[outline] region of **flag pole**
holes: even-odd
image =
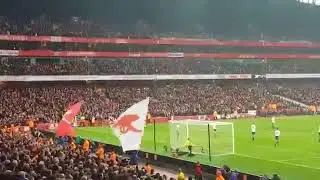
[[[157,151],[156,142],[156,124],[154,118],[153,121],[153,130],[154,134],[153,132],[154,138],[153,136],[154,142],[154,151],[156,152]]]
[[[154,134],[153,132],[154,138],[153,136],[154,144],[154,151],[157,152],[156,141],[156,126],[155,119],[152,118],[153,122],[153,130]],[[152,82],[152,94],[156,91],[157,87],[156,83],[157,79],[156,77],[155,77]],[[155,60],[157,59],[153,58],[152,60],[153,66],[153,70],[156,75],[157,68],[157,65]]]
[[[209,161],[211,162],[211,142],[210,129],[210,125],[209,124],[207,125],[208,131],[208,149],[209,149],[208,153],[209,157]]]

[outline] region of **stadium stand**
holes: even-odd
[[[81,109],[81,116],[90,119],[94,117],[98,120],[113,119],[133,103],[150,95],[151,99],[149,110],[152,115],[170,117],[174,115],[209,115],[216,112],[225,118],[232,113],[246,113],[250,110],[256,110],[259,115],[309,113],[306,109],[273,95],[280,95],[309,105],[320,106],[319,87],[303,87],[297,80],[295,88],[281,82],[276,83],[262,79],[258,81],[222,81],[150,82],[125,82],[103,83],[87,82],[83,84],[73,83],[1,83],[0,96],[0,126],[3,127],[0,136],[0,179],[120,179],[159,179],[168,179],[165,175],[153,172],[149,174],[145,169],[126,164],[119,155],[115,162],[106,154],[105,158],[100,159],[82,151],[79,144],[77,144],[79,151],[71,151],[68,143],[53,142],[46,137],[36,137],[28,133],[14,133],[4,127],[12,124],[16,126],[25,124],[27,120],[36,119],[42,122],[55,122],[61,119],[63,113],[69,105],[82,100],[86,102]],[[260,42],[271,40],[275,42],[304,40],[299,42],[317,41],[320,27],[317,23],[320,13],[313,7],[308,8],[294,1],[278,3],[278,1],[272,0],[268,3],[256,2],[245,0],[245,2],[222,1],[213,5],[210,1],[206,6],[212,8],[201,11],[199,16],[192,11],[169,13],[165,16],[151,17],[130,10],[133,19],[117,26],[118,22],[106,24],[78,16],[55,18],[42,12],[32,17],[25,17],[19,14],[18,20],[8,16],[0,16],[0,35],[10,35],[89,37],[120,37],[130,39],[146,38],[155,39],[161,37],[246,40],[256,40]],[[173,74],[246,74],[259,75],[271,73],[319,73],[319,62],[305,59],[285,61],[273,59],[239,60],[178,59],[140,59],[136,58],[126,59],[89,59],[85,57],[72,59],[54,58],[22,58],[0,57],[0,75],[130,75]],[[31,49],[72,50],[144,52],[158,51],[165,52],[244,52],[249,51],[257,53],[273,52],[298,53],[315,53],[316,49],[276,49],[213,47],[148,46],[130,45],[125,46],[96,44],[0,41],[0,49],[15,50],[27,50]],[[225,166],[216,173],[221,178],[236,180],[238,173]],[[103,15],[109,21],[114,18],[127,19],[128,13],[110,11]],[[123,8],[120,1],[112,5],[115,9]],[[173,9],[172,0],[162,4]],[[25,12],[26,10],[17,7],[13,12]],[[184,1],[185,8],[196,5]],[[151,5],[149,1],[140,4]],[[181,17],[191,22],[181,21]],[[276,104],[276,109],[268,107]],[[34,5],[33,10],[41,9]],[[257,11],[261,11],[260,15],[255,15]],[[97,146],[93,146],[92,151],[96,150]],[[226,15],[224,11],[233,12]],[[168,19],[172,20],[168,23],[164,23]],[[148,20],[140,19],[139,15]],[[160,14],[159,10],[153,10]],[[273,179],[279,179],[277,175]],[[92,8],[88,6],[83,9]]]
[[[156,89],[154,86],[131,87],[87,87],[83,86],[75,87],[65,85],[50,87],[27,87],[23,88],[15,87],[6,87],[1,89],[1,123],[14,122],[14,121],[23,122],[31,117],[36,118],[44,119],[48,122],[54,122],[60,119],[65,108],[70,104],[83,100],[86,102],[82,111],[84,116],[88,119],[94,117],[98,119],[108,119],[111,117],[115,118],[121,112],[131,104],[140,100],[149,95],[152,99],[150,105],[150,112],[155,116],[162,116],[169,117],[173,115],[207,115],[211,114],[215,111],[221,114],[232,114],[235,110],[239,113],[247,113],[248,110],[260,110],[275,102],[278,106],[278,112],[290,108],[291,104],[273,96],[266,90],[262,87],[257,88],[253,86],[239,86],[233,83],[225,85],[221,84],[198,83],[196,84],[188,83],[186,84],[181,84],[157,85]]]
[[[208,60],[186,60],[182,61],[173,59],[106,59],[57,59],[52,62],[50,59],[11,58],[3,57],[0,61],[0,74],[3,75],[115,75],[150,74],[253,74],[276,73],[315,73],[319,72],[317,61],[304,61],[303,63],[300,61],[288,61],[284,62],[280,61],[269,61],[265,62],[261,61],[253,62],[249,60],[216,61]]]

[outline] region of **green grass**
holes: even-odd
[[[281,136],[280,147],[274,148],[274,142],[273,131],[270,118],[263,118],[243,120],[233,120],[235,128],[235,155],[217,156],[212,157],[212,162],[209,161],[208,155],[197,155],[193,157],[184,156],[180,158],[190,161],[199,161],[204,164],[219,166],[227,164],[234,169],[236,168],[240,171],[258,175],[266,174],[271,175],[278,172],[282,179],[289,180],[297,180],[314,179],[320,175],[320,143],[318,143],[318,126],[320,123],[320,116],[300,116],[288,117],[285,116],[277,118],[276,124],[281,129]],[[87,128],[77,128],[77,133],[82,137],[110,144],[119,145],[119,141],[113,134],[109,127],[89,127]],[[172,155],[164,151],[163,146],[166,145],[170,148],[170,133],[168,124],[157,124],[156,129],[157,154],[169,156]],[[153,126],[151,125],[145,128],[142,144],[142,150],[154,152],[153,131]],[[256,141],[252,143],[251,139],[250,126],[253,121],[256,121],[257,130]],[[200,134],[195,138],[206,138],[207,134]]]

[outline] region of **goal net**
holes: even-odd
[[[215,156],[223,155],[234,154],[234,130],[233,123],[229,122],[216,122],[210,121],[188,120],[183,120],[175,121],[173,120],[169,122],[170,128],[170,142],[172,151],[183,152],[189,152],[185,144],[188,138],[193,146],[192,151],[195,154],[205,154]]]

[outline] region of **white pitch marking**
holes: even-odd
[[[295,158],[289,159],[279,160],[279,162],[293,161],[296,160],[311,159],[320,159],[320,157],[318,156],[314,156],[316,157],[312,157],[300,158]]]
[[[286,162],[275,160],[269,160],[256,157],[243,154],[236,154],[234,155],[245,157],[259,160],[271,162],[283,164],[293,166],[300,167],[309,168],[313,169],[320,170],[320,167],[314,167],[306,165],[298,164],[297,164]]]

